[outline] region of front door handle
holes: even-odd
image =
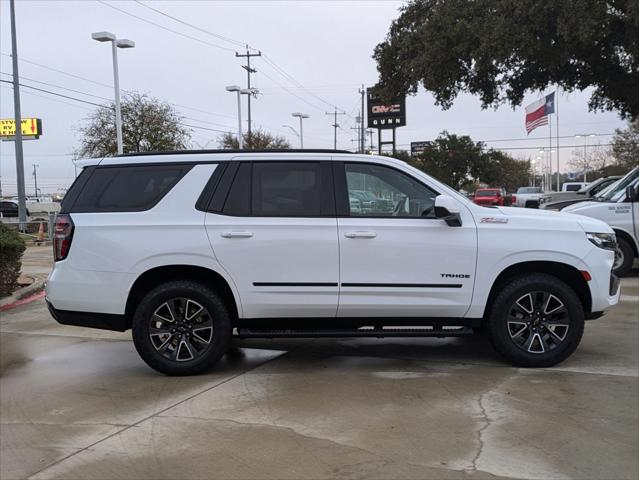
[[[253,236],[253,233],[248,231],[230,231],[228,232],[223,232],[221,233],[221,237],[226,238],[249,238]]]
[[[348,232],[343,235],[347,238],[375,238],[377,235],[377,233],[372,231],[356,231],[352,232]]]

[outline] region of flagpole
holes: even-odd
[[[559,87],[556,88],[555,100],[556,120],[556,136],[557,142],[556,140],[557,150],[557,180],[556,184],[558,193],[560,190],[560,168],[559,151],[560,153],[559,144],[559,111],[558,104],[559,90]]]
[[[551,117],[552,116],[548,115],[549,135],[549,139],[548,162],[548,178],[547,185],[549,192],[552,187],[552,134]]]

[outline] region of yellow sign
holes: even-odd
[[[21,132],[23,136],[31,138],[38,138],[42,133],[42,124],[41,119],[35,118],[23,118],[21,121]],[[14,119],[0,119],[0,138],[5,139],[8,137],[14,138],[16,131]]]

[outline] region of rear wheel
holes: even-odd
[[[526,367],[548,367],[560,363],[573,353],[579,344],[584,331],[584,313],[580,300],[570,287],[555,277],[545,274],[533,274],[524,277],[520,277],[506,285],[496,298],[491,311],[488,324],[488,332],[492,343],[496,350],[515,365]]]
[[[623,238],[617,238],[617,247],[615,251],[615,257],[613,267],[613,273],[618,276],[623,276],[631,270],[634,258],[634,252],[632,247],[628,241]]]
[[[144,361],[155,370],[168,375],[192,375],[206,371],[224,354],[229,344],[231,331],[229,314],[225,304],[217,294],[206,286],[196,282],[179,280],[168,282],[153,289],[141,301],[134,315],[132,328],[135,347]]]

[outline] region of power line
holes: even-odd
[[[137,19],[144,22],[165,30],[177,35],[184,37],[209,46],[227,51],[234,52],[234,50],[226,47],[211,43],[178,31],[169,28],[144,18],[131,13],[125,10],[121,9],[102,0],[95,0],[98,2],[108,7],[118,11],[126,15]]]
[[[27,77],[21,75],[19,78],[22,79],[56,88],[92,97],[107,101],[111,101],[111,99],[104,97],[92,94],[77,90],[72,89],[58,85],[53,84],[34,79]],[[11,74],[0,71],[0,74],[11,76]]]
[[[100,82],[55,68],[39,63],[25,59],[21,57],[18,61],[26,63],[67,76],[89,82],[90,83],[107,88],[111,89],[115,86],[106,83]],[[185,105],[169,102],[173,106],[213,116],[218,116],[233,119],[237,117],[230,115],[213,112]],[[1,55],[11,58],[11,54],[1,53]],[[134,93],[134,91],[122,89],[126,93]]]
[[[42,92],[83,103],[84,103],[99,107],[109,108],[111,107],[101,104],[100,104],[75,97],[70,96],[44,89],[25,84],[19,83],[20,86]],[[0,79],[0,82],[10,84],[12,84],[12,82],[5,80]]]
[[[134,0],[140,5],[173,20],[201,32],[238,46],[242,46],[246,45],[247,49],[257,50],[247,44],[213,32],[185,21],[181,19],[149,6],[137,0]],[[268,65],[290,82],[294,84],[311,96],[332,108],[338,108],[336,105],[325,100],[311,91],[280,67],[269,57],[265,54],[262,54],[267,65]],[[116,10],[145,22],[179,35],[205,44],[230,51],[234,50],[217,45],[211,44],[200,39],[168,28],[109,4],[102,0],[95,0]]]
[[[240,47],[244,47],[246,43],[236,40],[232,39],[228,37],[209,31],[197,26],[175,17],[160,10],[152,7],[138,0],[134,0],[135,2],[144,7],[157,13],[189,27],[211,36],[219,39],[236,45]]]

